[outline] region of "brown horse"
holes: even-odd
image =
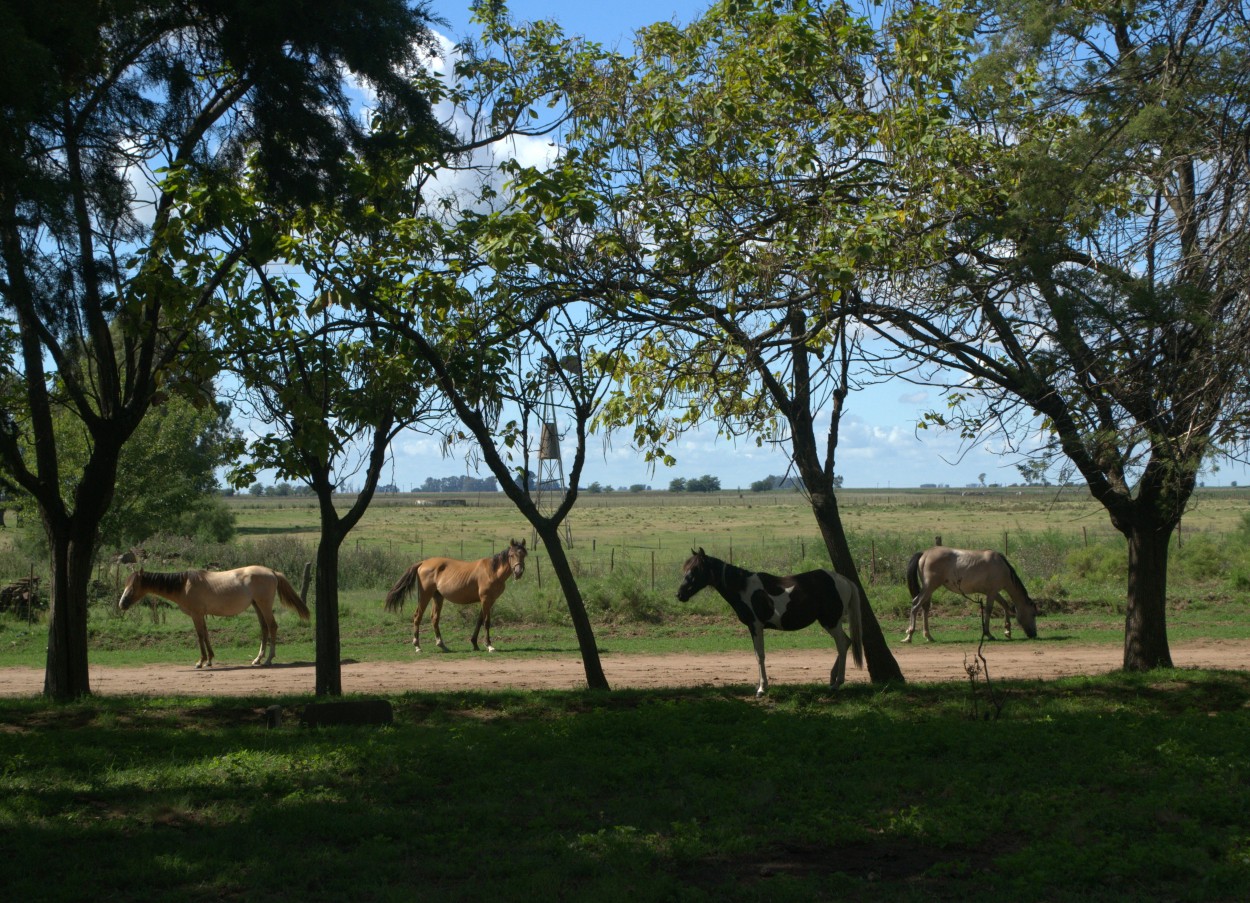
[[[993,639],[989,625],[994,601],[998,602],[1005,612],[1005,636],[1011,637],[1011,616],[1015,615],[1029,638],[1035,638],[1037,608],[1015,570],[1002,554],[993,550],[973,551],[936,546],[913,555],[908,564],[907,580],[912,599],[909,626],[903,642],[909,642],[915,630],[917,613],[923,609],[923,633],[927,641],[933,641],[929,629],[929,612],[932,595],[940,586],[962,595],[975,593],[984,595],[985,600],[982,610],[983,636]],[[1011,597],[1011,605],[1000,594],[1004,591]]]
[[[222,572],[194,570],[173,573],[147,572],[140,568],[129,575],[118,604],[123,612],[149,593],[170,600],[193,620],[200,649],[200,659],[195,668],[212,667],[214,653],[209,641],[205,615],[236,616],[250,606],[255,610],[261,627],[261,647],[252,665],[270,665],[276,652],[277,622],[272,611],[275,594],[287,608],[294,609],[305,622],[311,616],[304,602],[284,575],[266,567],[253,565]]]
[[[440,622],[442,603],[446,600],[459,604],[481,603],[481,607],[471,640],[474,651],[479,650],[478,633],[485,624],[487,652],[495,652],[490,635],[492,607],[504,590],[509,573],[519,580],[523,576],[527,551],[524,541],[511,540],[508,548],[490,557],[469,561],[439,557],[425,559],[409,568],[386,595],[385,608],[388,612],[402,610],[405,599],[415,586],[418,590],[418,607],[413,619],[413,644],[416,651],[421,652],[419,641],[420,623],[428,603],[433,600],[432,620],[437,646],[444,651],[448,651],[441,637]]]
[[[830,685],[836,690],[845,680],[846,655],[849,648],[857,665],[862,665],[862,597],[856,585],[846,577],[829,570],[816,570],[790,576],[776,576],[762,572],[751,572],[708,555],[699,547],[684,563],[682,580],[677,592],[678,601],[687,601],[704,587],[711,586],[719,592],[751,634],[759,668],[759,682],[755,696],[762,697],[767,692],[768,682],[765,666],[764,629],[799,630],[817,621],[835,641],[837,656],[830,674]],[[848,621],[851,635],[847,636],[842,626],[844,620]]]

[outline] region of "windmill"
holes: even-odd
[[[545,517],[551,517],[562,502],[567,492],[561,454],[555,397],[560,367],[573,373],[580,369],[580,363],[576,357],[570,355],[558,362],[553,358],[549,358],[545,366],[545,377],[542,396],[538,410],[541,428],[537,453],[538,469],[536,489],[534,497],[536,508]],[[572,545],[570,525],[566,519],[561,526],[563,542],[568,546]],[[534,545],[538,542],[535,534]]]

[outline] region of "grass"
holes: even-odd
[[[259,715],[272,700],[99,699],[63,707],[32,700],[0,700],[0,881],[11,899],[213,900],[260,897],[276,900],[546,899],[647,900],[899,900],[985,898],[1024,900],[1237,900],[1250,884],[1250,775],[1244,753],[1250,731],[1250,676],[1243,673],[1165,672],[1003,684],[1007,702],[998,721],[973,721],[962,685],[848,686],[835,695],[816,687],[777,687],[763,703],[722,690],[411,694],[392,697],[397,722],[389,728],[300,729],[295,722],[304,698],[283,698],[284,724],[267,731]]]
[[[7,899],[230,900],[530,900],[913,900],[983,898],[1050,901],[1234,900],[1250,885],[1250,672],[1164,671],[1045,681],[995,681],[1003,707],[993,721],[970,683],[775,687],[758,703],[747,689],[414,693],[391,696],[397,721],[387,728],[302,729],[297,714],[312,697],[236,699],[95,698],[64,706],[37,699],[0,699],[0,883]],[[680,561],[696,543],[749,566],[783,572],[827,564],[802,501],[780,494],[678,499],[617,493],[575,508],[573,561],[601,649],[610,653],[747,651],[743,630],[714,593],[681,607],[672,598]],[[891,643],[901,637],[907,601],[901,574],[908,555],[941,534],[948,544],[1005,547],[1043,607],[1038,629],[1045,641],[1123,643],[1124,547],[1086,500],[1052,493],[1017,496],[927,493],[843,494],[842,509],[872,603]],[[484,555],[529,532],[510,509],[484,499],[466,509],[431,509],[390,498],[375,506],[343,552],[341,618],[343,657],[382,661],[409,659],[412,605],[400,616],[383,612],[382,595],[404,566],[423,554]],[[1250,637],[1246,497],[1226,492],[1203,496],[1171,551],[1169,639]],[[317,513],[306,500],[234,499],[243,534],[233,547],[189,548],[169,541],[151,544],[151,569],[266,561],[294,575],[311,555]],[[190,663],[197,653],[189,619],[160,607],[116,614],[119,573],[102,566],[89,620],[92,664]],[[511,655],[576,654],[576,642],[542,549],[495,609],[494,640]],[[47,624],[0,614],[0,665],[44,666]],[[209,622],[220,663],[250,662],[258,644],[256,620],[246,616]],[[933,626],[940,642],[974,643],[980,626],[973,605],[948,595],[935,607]],[[313,627],[280,612],[280,660],[313,660]],[[463,653],[475,613],[448,605],[443,635]],[[0,574],[25,576],[36,566],[10,550],[13,531],[0,538]],[[769,650],[829,644],[821,633],[769,634]],[[286,715],[278,729],[265,729],[261,713],[276,702]]]

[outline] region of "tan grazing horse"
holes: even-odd
[[[444,651],[448,651],[441,637],[440,624],[442,604],[446,600],[459,604],[482,604],[471,641],[474,650],[479,650],[478,633],[485,624],[487,652],[495,652],[490,635],[492,606],[504,591],[509,574],[519,579],[523,576],[527,551],[524,541],[511,540],[508,548],[490,557],[469,561],[440,557],[426,559],[410,567],[386,595],[385,609],[389,612],[402,610],[404,601],[414,587],[418,589],[418,607],[413,619],[413,644],[416,651],[421,652],[419,641],[420,623],[428,603],[433,600],[432,620],[437,646]]]
[[[923,609],[923,634],[929,642],[933,639],[929,629],[929,613],[932,596],[935,590],[942,587],[965,596],[971,593],[982,594],[985,599],[982,609],[983,636],[993,639],[989,625],[994,601],[998,602],[1005,612],[1005,635],[1011,637],[1011,617],[1015,615],[1029,638],[1035,638],[1037,607],[1013,567],[1001,553],[993,550],[975,551],[936,546],[913,555],[908,564],[907,581],[912,600],[909,626],[903,642],[910,642],[916,627],[917,613]],[[1013,604],[1002,598],[1001,592],[1006,592]]]
[[[266,567],[253,565],[222,572],[195,570],[172,573],[134,571],[128,578],[118,604],[123,612],[148,594],[160,596],[175,604],[193,620],[200,649],[200,659],[195,668],[212,667],[214,654],[209,639],[205,619],[206,615],[235,616],[251,606],[256,612],[261,628],[261,647],[252,665],[270,665],[276,652],[277,622],[272,611],[276,595],[286,607],[296,611],[302,620],[309,621],[310,613],[304,602],[284,575]]]

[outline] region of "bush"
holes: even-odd
[[[1076,548],[1069,552],[1065,560],[1066,569],[1077,579],[1099,582],[1123,582],[1126,566],[1124,551],[1104,544],[1098,544],[1093,546]]]
[[[661,623],[665,618],[666,605],[657,592],[646,588],[641,574],[635,567],[619,567],[606,577],[589,585],[583,591],[587,611],[600,613],[608,620],[615,622]]]
[[[1228,541],[1221,542],[1207,535],[1192,535],[1175,544],[1171,562],[1171,576],[1175,579],[1185,579],[1195,582],[1206,582],[1223,579],[1230,569],[1231,563],[1229,556],[1231,550]]]

